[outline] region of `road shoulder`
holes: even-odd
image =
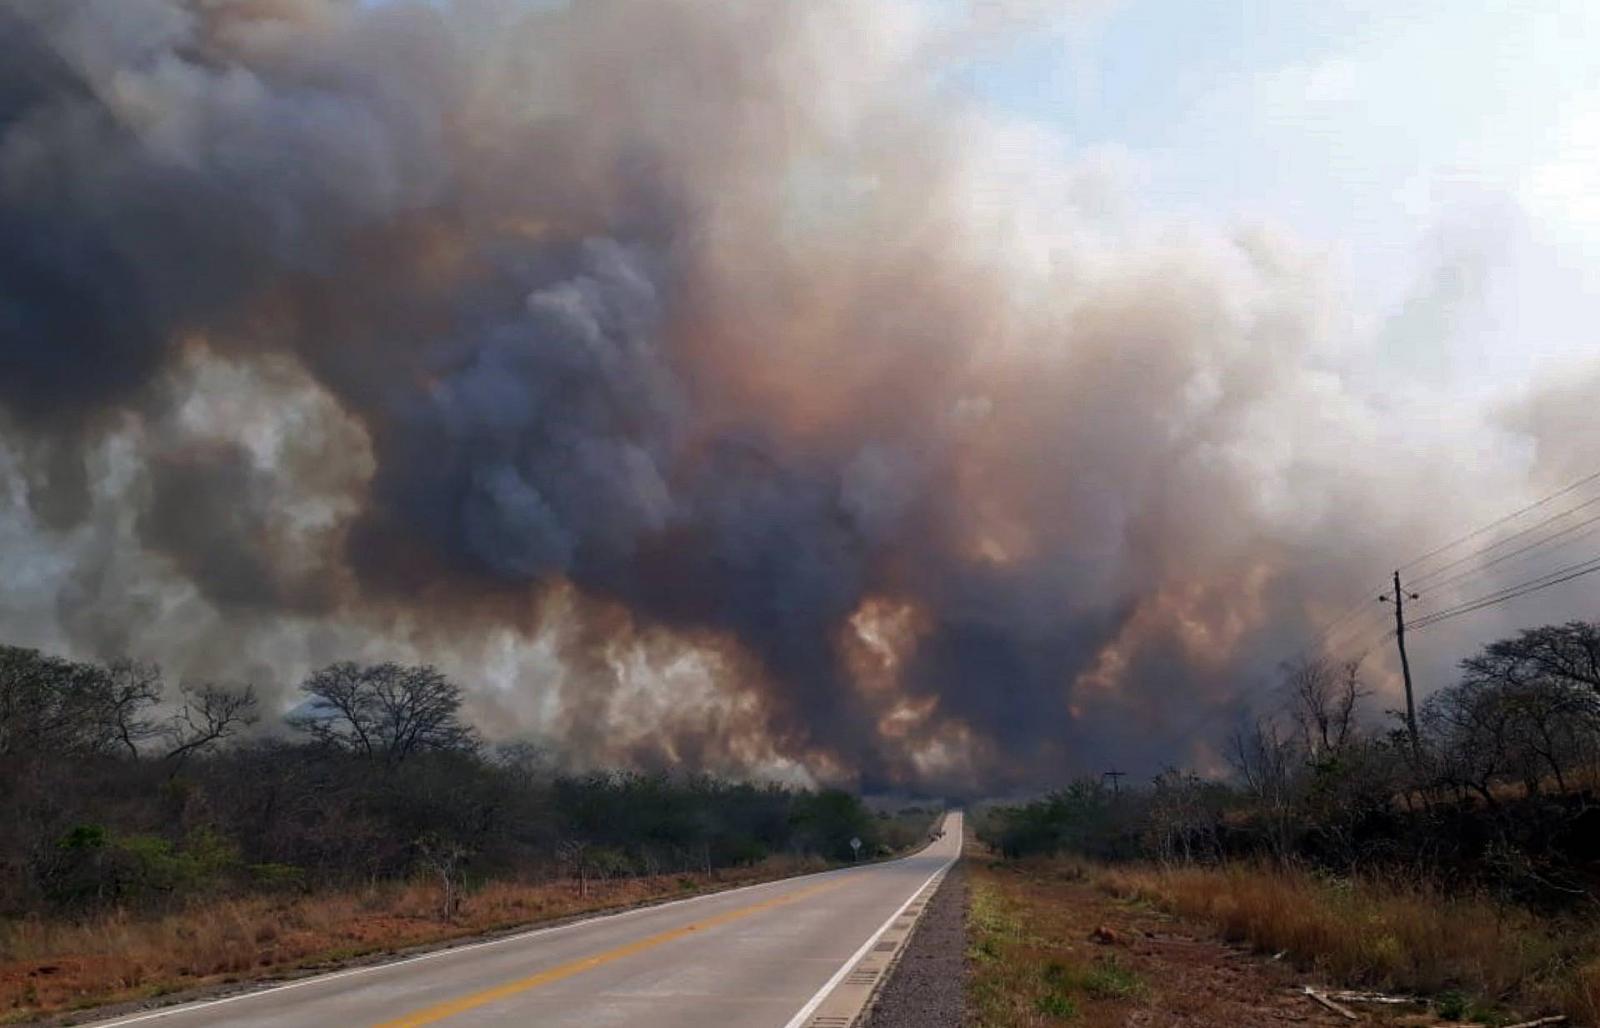
[[[957,1028],[966,1023],[964,1003],[967,899],[968,885],[965,860],[960,862],[949,872],[923,912],[881,991],[875,997],[864,1024],[869,1028]]]

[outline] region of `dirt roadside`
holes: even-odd
[[[1283,965],[1222,942],[1203,927],[1191,925],[1139,903],[1113,898],[1082,875],[1058,865],[1000,862],[976,856],[966,861],[970,888],[968,1024],[985,1028],[1066,1025],[1094,1028],[1117,1026],[1183,1026],[1197,1028],[1261,1028],[1285,1025],[1349,1025],[1353,1023],[1320,1006],[1300,990],[1309,980]],[[1363,1008],[1357,1012],[1362,1024],[1439,1024],[1419,1012]]]
[[[42,955],[8,959],[0,947],[0,1024],[68,1025],[249,992],[331,972],[384,963],[592,918],[855,865],[778,861],[752,867],[591,883],[586,895],[568,881],[526,884],[494,882],[469,894],[453,921],[439,920],[437,893],[426,883],[394,883],[367,890],[296,897],[248,897],[202,905],[158,919],[106,918],[104,938],[92,953],[62,949]]]

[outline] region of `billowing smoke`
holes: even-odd
[[[990,19],[908,0],[367,3],[343,0],[0,0],[0,544],[8,641],[159,659],[194,674],[241,676],[284,688],[317,661],[382,654],[439,662],[470,686],[474,713],[492,736],[543,735],[573,761],[796,771],[868,785],[1006,787],[1117,761],[1198,758],[1181,729],[1236,695],[1399,553],[1434,539],[1526,486],[1526,440],[1562,428],[1464,420],[1394,445],[1385,411],[1345,384],[1344,320],[1315,260],[1267,234],[1151,224],[1122,190],[1115,155],[1077,152],[961,101],[946,72]],[[1487,451],[1469,482],[1441,456],[1449,433]]]

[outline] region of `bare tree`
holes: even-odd
[[[1515,708],[1495,686],[1480,680],[1470,680],[1437,691],[1424,702],[1420,719],[1428,736],[1438,772],[1448,786],[1477,793],[1488,807],[1498,805],[1492,787],[1506,775],[1516,770],[1514,747],[1517,732]]]
[[[1583,760],[1586,739],[1594,732],[1596,701],[1600,696],[1590,693],[1581,693],[1561,682],[1541,681],[1511,690],[1508,698],[1516,707],[1517,743],[1524,759],[1524,779],[1530,793],[1539,792],[1547,774],[1553,779],[1558,792],[1566,793],[1569,787],[1568,776]]]
[[[588,894],[588,874],[590,862],[589,858],[590,844],[585,840],[578,838],[568,838],[557,845],[557,859],[569,868],[571,876],[577,879],[580,897]]]
[[[1567,792],[1569,771],[1584,760],[1600,721],[1600,628],[1580,622],[1530,629],[1485,647],[1479,654],[1462,661],[1462,687],[1492,700],[1506,723],[1506,757],[1531,794],[1539,792],[1548,774],[1559,792]]]
[[[1564,624],[1545,626],[1524,630],[1515,637],[1498,641],[1485,648],[1480,654],[1463,661],[1462,666],[1468,677],[1507,683],[1524,682],[1537,678],[1581,688],[1600,697],[1600,625],[1575,621]]]
[[[110,682],[105,668],[39,653],[35,650],[0,645],[0,757],[68,756],[104,752],[115,744],[116,730],[108,721],[107,691]]]
[[[470,851],[457,841],[434,833],[429,833],[417,841],[417,848],[423,863],[439,878],[441,885],[441,900],[440,915],[442,921],[453,921],[459,912],[463,889],[462,871]]]
[[[495,764],[527,783],[546,782],[554,778],[557,766],[555,756],[548,748],[526,740],[501,743],[494,747],[491,756]]]
[[[207,751],[257,721],[257,701],[253,688],[247,685],[238,690],[205,683],[199,687],[183,687],[184,702],[165,727],[169,745],[164,757],[169,763],[174,775],[190,757]]]
[[[1303,763],[1303,752],[1291,734],[1285,732],[1275,720],[1263,717],[1236,729],[1229,738],[1227,756],[1261,811],[1270,849],[1280,860],[1289,854],[1293,840],[1293,815],[1295,778]]]
[[[312,674],[300,687],[312,698],[289,722],[320,742],[394,765],[421,751],[476,750],[477,734],[460,720],[461,689],[432,666],[409,666],[392,663],[365,666],[343,661]]]
[[[1285,666],[1285,680],[1292,714],[1298,726],[1309,758],[1316,760],[1341,750],[1355,739],[1359,703],[1368,693],[1359,676],[1359,665],[1353,661],[1338,668],[1323,657],[1313,657]]]
[[[160,700],[165,689],[159,665],[124,659],[111,663],[107,669],[103,699],[103,718],[107,730],[132,758],[139,756],[141,744],[162,734],[162,725],[148,713]]]
[[[1230,734],[1227,744],[1227,758],[1239,775],[1248,791],[1258,799],[1267,800],[1286,795],[1300,753],[1292,739],[1284,735],[1275,720],[1263,717],[1236,729]]]
[[[1152,780],[1152,791],[1147,811],[1147,840],[1162,863],[1190,865],[1199,860],[1214,860],[1221,852],[1217,828],[1220,814],[1213,797],[1217,788],[1194,774],[1169,767]]]

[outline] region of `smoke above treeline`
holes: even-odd
[[[1459,415],[1422,432],[1350,387],[1343,367],[1350,321],[1317,257],[1269,234],[1153,220],[1129,194],[1116,153],[1078,149],[963,100],[949,70],[995,34],[996,11],[887,0],[364,3],[331,0],[0,0],[0,556],[5,640],[99,657],[157,658],[177,675],[251,679],[286,709],[299,674],[333,658],[393,657],[438,663],[467,687],[471,713],[490,738],[540,738],[566,762],[791,774],[878,788],[1015,788],[1115,762],[1206,759],[1183,726],[1220,708],[1367,586],[1371,572],[1566,472],[1565,425]]]

